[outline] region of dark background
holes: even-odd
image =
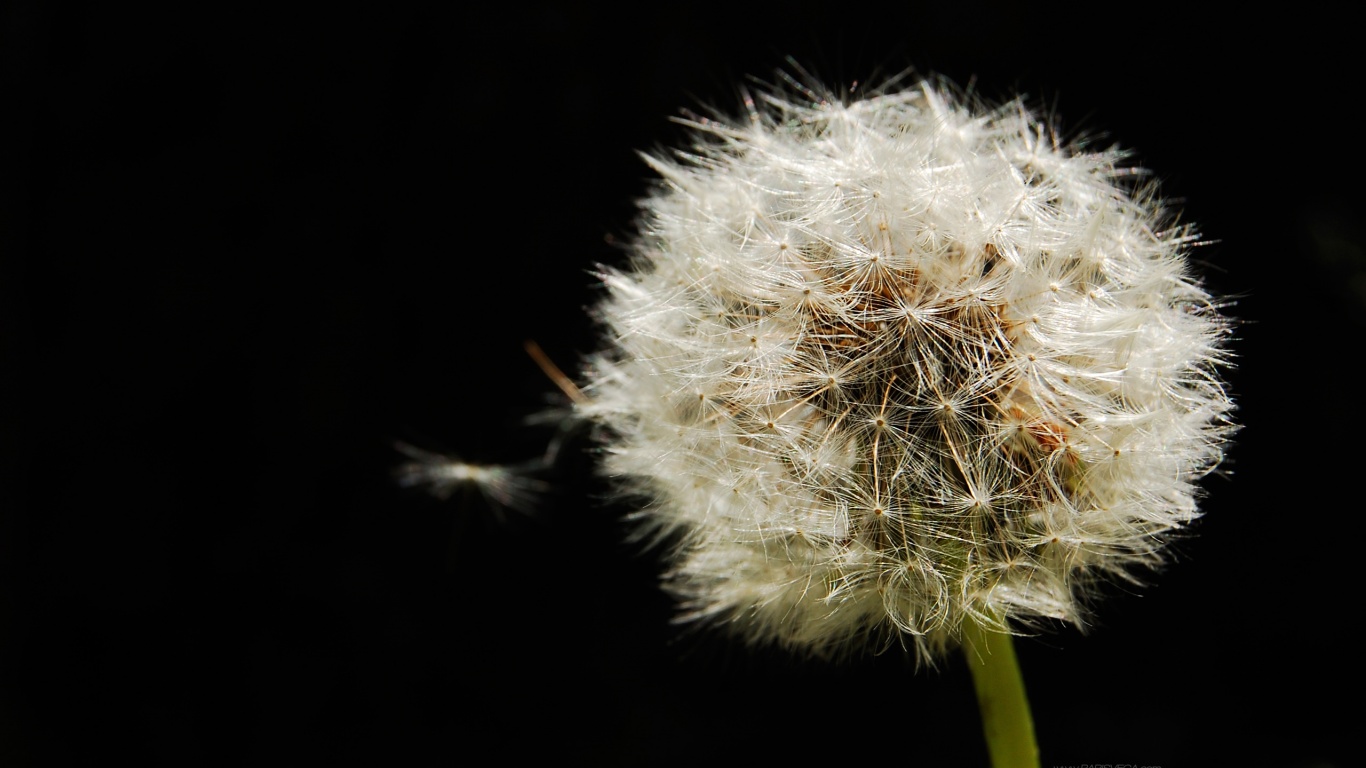
[[[1143,594],[1114,590],[1087,635],[1068,629],[1018,643],[1046,764],[1346,766],[1359,749],[1360,654],[1347,629],[1360,615],[1359,339],[1366,325],[1362,133],[1348,106],[1361,92],[1354,23],[1282,5],[1275,16],[1197,17],[1156,6],[792,2],[749,9],[736,3],[577,9],[551,4],[379,4],[365,12],[249,6],[144,13],[108,4],[16,3],[0,6],[0,117],[10,136],[0,147],[0,376],[7,386],[0,440],[0,762],[7,766],[107,765],[116,757],[143,766],[517,763],[530,756],[588,765],[722,764],[737,760],[981,766],[986,760],[968,673],[958,660],[919,672],[898,652],[837,666],[748,651],[723,638],[679,636],[656,584],[657,561],[623,542],[622,509],[600,504],[588,459],[575,451],[554,478],[557,488],[534,516],[498,514],[476,497],[441,502],[394,487],[395,438],[489,463],[534,457],[549,435],[521,423],[556,393],[521,348],[530,337],[568,369],[596,344],[582,308],[595,301],[591,266],[614,261],[650,175],[634,152],[678,141],[680,108],[735,104],[734,84],[749,73],[768,79],[788,55],[839,87],[913,68],[945,75],[995,100],[1019,91],[1061,116],[1064,130],[1105,135],[1134,150],[1213,243],[1197,252],[1212,289],[1236,298],[1238,368],[1230,374],[1244,428],[1222,475],[1207,479],[1206,517]]]

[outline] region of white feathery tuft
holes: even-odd
[[[1161,561],[1164,542],[1198,516],[1196,482],[1220,461],[1231,430],[1231,402],[1220,376],[1230,324],[1190,270],[1187,255],[1195,240],[1118,149],[1095,151],[1060,141],[1051,126],[1018,101],[990,109],[933,81],[848,101],[815,86],[774,87],[755,94],[743,120],[689,119],[694,145],[670,155],[646,157],[662,180],[645,199],[629,266],[602,272],[608,296],[595,310],[606,332],[605,350],[590,359],[578,413],[601,426],[606,473],[647,502],[637,516],[642,535],[671,541],[666,586],[681,599],[684,618],[731,627],[752,642],[829,656],[909,638],[925,662],[955,645],[964,621],[1020,632],[1048,620],[1079,622],[1094,583],[1132,578]]]

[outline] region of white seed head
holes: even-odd
[[[992,110],[927,81],[847,101],[805,85],[757,93],[742,120],[688,119],[696,142],[685,151],[646,159],[663,180],[645,199],[629,267],[602,272],[608,295],[596,311],[608,334],[606,348],[590,360],[580,413],[603,427],[605,469],[627,493],[649,500],[636,516],[643,534],[670,543],[666,586],[682,601],[684,618],[733,627],[750,641],[824,656],[908,638],[927,662],[955,643],[965,619],[1016,632],[1050,619],[1078,622],[1092,585],[1158,563],[1165,540],[1198,516],[1196,481],[1222,459],[1232,406],[1219,376],[1228,325],[1188,268],[1186,254],[1196,235],[1176,220],[1118,150],[1091,151],[1059,141],[1052,128],[1018,101]]]

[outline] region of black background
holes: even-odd
[[[1151,5],[787,3],[576,9],[556,4],[377,4],[368,11],[231,6],[133,12],[116,4],[22,3],[0,7],[4,140],[0,157],[0,319],[5,397],[0,522],[0,763],[10,765],[242,765],[518,763],[531,756],[597,766],[722,762],[986,765],[970,680],[959,661],[920,671],[897,652],[838,666],[746,650],[723,638],[679,635],[656,585],[657,561],[623,542],[622,509],[599,503],[588,457],[570,455],[536,515],[499,515],[476,497],[442,502],[394,488],[395,438],[491,463],[535,456],[548,435],[521,423],[556,393],[521,348],[531,338],[568,369],[596,343],[583,309],[595,300],[592,265],[615,262],[650,174],[634,153],[679,140],[679,109],[735,104],[734,84],[749,74],[769,79],[788,55],[841,88],[904,70],[943,74],[993,100],[1019,92],[1060,115],[1064,131],[1102,134],[1134,150],[1212,243],[1197,252],[1210,287],[1236,299],[1238,368],[1230,374],[1244,426],[1223,474],[1207,479],[1206,516],[1149,589],[1110,594],[1086,635],[1070,629],[1018,642],[1046,764],[1346,766],[1361,686],[1357,647],[1347,629],[1360,615],[1359,336],[1366,325],[1362,137],[1350,105],[1361,96],[1352,23],[1282,5],[1275,16],[1200,17]]]

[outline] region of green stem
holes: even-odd
[[[993,768],[1038,768],[1040,764],[1031,715],[1022,677],[1010,635],[985,628],[972,621],[964,623],[963,646],[972,675],[982,717],[984,731]]]

